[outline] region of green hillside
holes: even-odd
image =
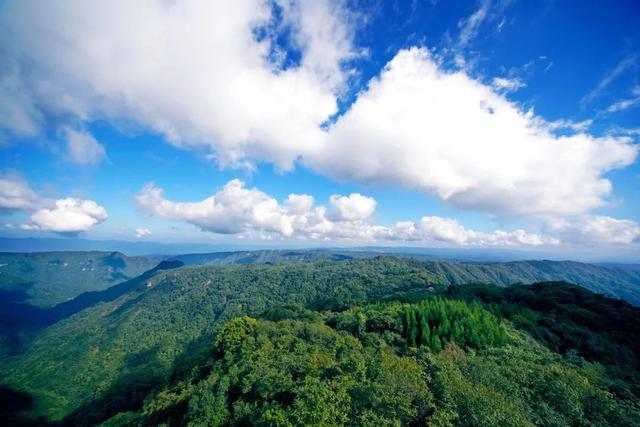
[[[247,317],[235,318],[223,327],[203,361],[181,376],[177,376],[145,399],[141,409],[116,413],[104,424],[112,426],[137,425],[273,425],[282,426],[317,425],[392,426],[396,425],[463,426],[605,425],[632,426],[640,422],[636,397],[610,392],[618,386],[596,364],[559,355],[531,339],[477,304],[438,299],[429,299],[416,304],[389,304],[338,313],[321,313],[290,309],[286,317],[281,310],[258,319]],[[74,423],[90,423],[104,416],[104,406],[96,405],[72,419]],[[413,337],[412,321],[420,326],[422,336]]]
[[[324,341],[351,334],[344,344],[365,357],[365,372],[380,364],[402,365],[411,372],[425,372],[425,360],[447,368],[451,383],[470,389],[474,400],[463,404],[480,407],[490,395],[502,402],[512,391],[504,383],[518,366],[529,363],[540,376],[525,380],[544,383],[559,371],[558,390],[565,388],[578,400],[566,403],[581,408],[571,416],[566,410],[530,407],[537,392],[530,383],[520,384],[518,410],[522,419],[532,420],[548,411],[575,425],[596,419],[594,414],[587,414],[587,396],[594,396],[594,404],[607,406],[606,417],[635,416],[629,405],[638,404],[634,383],[638,366],[627,361],[640,357],[635,338],[640,326],[638,310],[625,303],[598,296],[580,288],[560,283],[524,288],[536,293],[546,289],[548,305],[537,305],[532,296],[511,302],[510,290],[492,287],[447,287],[449,283],[487,282],[490,274],[508,281],[509,271],[478,265],[431,263],[388,257],[366,259],[270,265],[196,266],[160,271],[115,300],[90,307],[44,330],[24,353],[5,361],[1,370],[9,395],[26,393],[35,399],[21,416],[43,416],[51,420],[67,419],[71,424],[95,423],[120,413],[115,420],[143,419],[152,413],[160,419],[175,410],[178,418],[189,419],[185,407],[191,408],[192,394],[203,380],[218,396],[221,378],[227,375],[229,385],[237,380],[240,367],[213,368],[227,350],[213,349],[221,328],[231,319],[247,315],[255,318],[269,341],[280,327],[279,321],[293,316],[302,324],[288,325],[282,333],[297,336],[310,328],[319,328],[322,336],[307,345],[325,347]],[[483,306],[445,307],[449,325],[429,332],[429,346],[419,313],[427,309],[419,302],[437,295],[446,299],[483,301]],[[438,385],[417,383],[415,391],[430,409],[420,412],[425,417],[435,414],[433,404],[440,399],[464,399],[453,391],[438,391]],[[228,420],[255,409],[257,396],[241,397],[244,384],[224,399],[235,399]],[[275,408],[272,416],[296,424],[299,415]],[[454,351],[453,362],[439,351],[455,340],[465,352]],[[405,301],[416,304],[408,316],[415,319],[415,333],[406,321]],[[575,293],[575,305],[555,300],[569,289]],[[305,308],[303,319],[288,309],[271,310],[291,304]],[[419,411],[411,406],[401,419],[412,420]],[[368,385],[384,380],[373,373],[365,377]],[[485,295],[478,290],[494,289],[493,300],[484,302]],[[371,413],[369,425],[376,425],[376,418],[390,415]],[[459,409],[455,405],[437,417],[447,417]],[[493,333],[489,336],[473,329],[475,324]],[[346,383],[344,391],[352,400],[354,391]],[[377,310],[383,313],[373,321],[370,315]],[[215,404],[207,393],[205,407]],[[375,337],[361,336],[361,331],[374,333]],[[456,289],[470,290],[467,294],[453,293]],[[296,394],[291,392],[287,402],[294,402]],[[611,329],[601,327],[603,321],[611,323]],[[375,399],[363,405],[377,407]],[[373,302],[377,305],[350,310]],[[497,329],[491,316],[501,321]],[[490,375],[496,365],[504,368]],[[419,358],[411,349],[419,346]],[[205,375],[191,378],[195,371]],[[308,381],[327,380],[322,376]],[[255,348],[247,347],[247,357]],[[497,390],[487,390],[493,382]],[[174,392],[172,387],[187,387]],[[302,382],[290,386],[305,387]]]
[[[84,292],[101,290],[141,274],[145,271],[154,267],[156,263],[143,257],[129,257],[117,252],[42,252],[38,253],[0,253],[0,291],[4,297],[39,307],[47,307],[64,302]]]
[[[451,262],[426,260],[424,255],[407,253],[393,255],[407,260],[408,263],[419,263],[436,278],[431,279],[438,283],[460,284],[473,283],[489,283],[506,286],[518,283],[529,284],[544,281],[564,281],[577,284],[595,292],[625,300],[640,307],[640,270],[635,266],[607,266],[569,261],[552,261],[548,260],[501,262]],[[381,256],[379,252],[322,250],[259,250],[253,251],[222,252],[180,255],[169,259],[180,261],[188,265],[223,265],[260,263],[271,264],[297,262],[315,262],[337,260],[376,258]]]

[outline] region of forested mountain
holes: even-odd
[[[69,315],[88,305],[87,300],[95,297],[95,293],[105,291],[120,283],[131,279],[154,267],[157,263],[144,257],[129,257],[117,252],[44,252],[40,253],[0,253],[0,355],[19,350],[35,331]]]
[[[486,286],[446,286],[483,281],[503,284],[511,277],[509,268],[493,265],[432,263],[387,257],[354,260],[222,266],[193,266],[157,271],[132,285],[116,299],[95,304],[43,330],[23,353],[4,360],[2,367],[2,394],[11,405],[13,421],[63,421],[71,425],[89,425],[108,420],[113,425],[193,422],[207,425],[248,423],[280,425],[319,424],[390,425],[428,422],[432,425],[533,425],[549,419],[548,425],[634,425],[638,415],[637,365],[640,322],[639,310],[626,303],[595,295],[581,288],[563,283],[505,288]],[[536,264],[523,263],[519,275]]]
[[[113,285],[137,276],[154,267],[156,263],[144,257],[130,257],[118,252],[38,252],[36,253],[0,253],[0,295],[4,301],[10,300],[40,307],[49,307],[71,299],[84,292],[103,290]]]
[[[258,318],[237,317],[226,324],[200,362],[187,371],[184,366],[164,385],[146,397],[140,409],[117,413],[104,424],[113,426],[161,424],[178,425],[348,425],[371,426],[414,425],[506,426],[567,425],[633,426],[640,422],[636,391],[611,376],[596,362],[590,362],[573,352],[562,355],[553,352],[480,304],[435,297],[411,304],[386,303],[338,312],[319,313],[293,307],[269,310]],[[85,411],[72,421],[89,422],[96,413]],[[547,293],[564,292],[566,284],[554,283]]]
[[[488,283],[504,286],[520,283],[528,284],[544,281],[565,281],[579,285],[595,292],[625,300],[640,307],[640,269],[634,265],[599,265],[569,261],[553,261],[547,260],[500,262],[457,262],[428,260],[426,255],[406,253],[393,255],[401,258],[422,261],[425,269],[432,274],[431,282],[445,284]],[[340,251],[330,250],[259,250],[251,251],[223,252],[181,255],[167,258],[171,260],[178,260],[188,265],[223,265],[261,263],[270,264],[289,262],[310,262],[381,257],[380,252],[374,252],[347,250]]]

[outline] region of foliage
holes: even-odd
[[[158,271],[178,267],[183,265],[177,261],[171,262],[163,261],[155,267],[134,278],[102,290],[83,292],[73,298],[50,307],[44,308],[23,303],[21,299],[26,297],[26,293],[22,291],[0,291],[0,355],[4,354],[7,356],[18,353],[26,346],[34,335],[41,329],[68,317],[86,308],[104,301],[111,301],[126,293],[148,279]],[[56,267],[71,268],[67,280],[77,280],[76,286],[82,285],[83,281],[90,279],[96,269],[92,267],[82,267],[83,274],[78,275],[73,273],[74,266],[69,266],[69,262],[56,259],[52,265]],[[101,258],[102,264],[109,266],[111,277],[127,278],[120,273],[115,273],[112,268],[126,268],[126,263],[121,254],[112,253]],[[20,294],[18,299],[2,299],[2,293]],[[80,254],[76,254],[75,258],[85,259]],[[52,274],[52,280],[56,281],[56,274]],[[92,259],[86,262],[91,265]],[[89,253],[93,256],[97,253]]]
[[[416,253],[397,254],[404,258],[403,263],[408,267],[418,266],[427,271],[431,284],[447,284],[458,285],[474,283],[494,284],[500,286],[507,286],[518,283],[527,284],[550,281],[564,281],[582,286],[594,292],[625,300],[640,307],[640,269],[632,265],[597,265],[579,262],[542,260],[503,262],[454,262],[430,261],[428,255]],[[340,251],[332,250],[256,250],[182,255],[172,258],[188,265],[213,265],[254,264],[258,263],[273,264],[299,262],[314,262],[372,258],[382,259],[379,252],[374,252],[347,250]],[[386,259],[385,264],[390,260]]]
[[[299,304],[319,309],[340,309],[379,299],[390,292],[426,287],[431,277],[424,269],[394,258],[380,258],[337,262],[305,263],[270,265],[245,265],[221,267],[200,266],[161,271],[117,299],[88,308],[49,327],[33,341],[25,353],[8,360],[0,369],[5,373],[4,382],[33,394],[39,405],[36,410],[55,420],[71,414],[84,417],[83,413],[93,411],[95,402],[115,413],[127,407],[142,393],[122,387],[138,377],[140,387],[164,381],[178,358],[197,358],[205,343],[212,341],[222,324],[234,317],[260,314],[267,309],[289,304]],[[60,368],[61,366],[73,366],[72,370]]]
[[[451,287],[444,293],[447,297],[460,299],[484,301],[488,309],[500,317],[507,318],[555,351],[578,360],[582,358],[604,364],[613,376],[623,378],[632,386],[631,391],[640,397],[640,310],[622,301],[612,299],[587,291],[580,287],[564,283],[553,282],[536,284],[529,286],[515,286],[507,288],[500,288],[493,286],[459,286]],[[628,392],[623,383],[618,386],[618,393]]]
[[[213,359],[207,371],[161,391],[157,396],[172,394],[176,398],[162,405],[157,404],[158,397],[154,396],[146,401],[137,421],[144,423],[170,422],[174,424],[207,425],[247,424],[264,425],[404,425],[424,419],[432,404],[432,395],[422,377],[422,370],[416,360],[410,357],[397,355],[387,346],[365,347],[357,338],[335,330],[320,322],[285,320],[274,322],[263,320],[250,322],[247,317],[232,320],[221,331],[222,336],[245,337],[241,342],[233,340],[233,345],[229,346],[227,339],[217,340]],[[184,411],[167,411],[167,406],[180,407],[185,400]]]
[[[637,402],[617,398],[608,390],[600,385],[603,380],[597,366],[588,364],[578,366],[538,345],[528,343],[520,336],[516,345],[492,348],[476,353],[463,351],[452,344],[436,355],[424,354],[418,356],[428,373],[430,387],[434,392],[436,404],[435,420],[447,419],[457,426],[574,426],[590,425],[601,426],[635,426],[640,422]]]
[[[143,257],[129,257],[117,252],[51,252],[29,253],[0,253],[0,290],[8,292],[21,292],[22,297],[18,302],[26,303],[39,307],[49,307],[73,298],[83,292],[100,290],[139,275],[155,266],[155,262]]]
[[[510,336],[508,342],[493,343],[478,351],[470,347],[465,351],[454,341],[449,342],[442,351],[433,352],[429,346],[408,349],[405,345],[390,346],[384,338],[387,328],[368,332],[366,326],[360,329],[344,328],[346,318],[363,319],[365,313],[403,315],[406,311],[442,313],[455,321],[474,318],[478,321],[465,320],[471,335],[481,336],[488,332],[487,323],[479,318],[491,319],[492,315],[475,304],[437,299],[414,305],[381,304],[343,313],[318,313],[314,320],[282,319],[276,322],[245,317],[233,319],[222,328],[207,360],[180,380],[170,382],[147,398],[139,411],[120,414],[108,421],[108,425],[274,425],[285,426],[308,425],[396,426],[405,425],[513,426],[604,425],[631,426],[640,421],[638,410],[633,401],[618,398],[602,386],[604,373],[594,364],[576,365],[508,327],[502,331]]]
[[[366,259],[271,265],[197,266],[155,272],[115,299],[92,306],[45,329],[22,354],[5,360],[0,370],[7,387],[32,395],[35,404],[25,409],[24,416],[89,426],[108,420],[109,425],[153,424],[202,420],[207,424],[242,423],[293,425],[304,423],[390,425],[423,421],[431,425],[471,425],[479,419],[487,425],[508,418],[518,425],[534,425],[550,413],[562,425],[625,425],[637,415],[638,396],[634,387],[635,362],[640,325],[637,308],[564,284],[521,286],[510,288],[474,285],[447,287],[446,283],[461,283],[492,270],[476,265],[429,263],[386,257]],[[557,388],[574,400],[559,408],[545,398],[555,394],[544,388],[557,376]],[[510,381],[510,375],[533,372],[521,381]],[[555,355],[536,343],[531,336],[560,353]],[[524,297],[520,289],[531,289],[532,295]],[[318,402],[322,409],[314,412],[313,403]],[[514,327],[528,332],[521,335]]]
[[[367,333],[375,333],[383,335],[388,344],[409,347],[427,347],[433,351],[439,351],[450,342],[456,342],[459,346],[479,349],[502,344],[507,341],[505,329],[492,314],[485,310],[477,303],[468,303],[434,297],[412,304],[388,303],[371,305],[334,314],[328,320],[329,324],[340,330],[345,330],[359,337],[365,338]]]

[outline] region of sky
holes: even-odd
[[[638,1],[565,2],[548,0],[412,1],[255,0],[217,1],[20,1],[0,1],[0,237],[56,237],[145,241],[272,245],[276,247],[371,245],[517,249],[568,255],[579,253],[627,257],[640,253],[640,12]]]

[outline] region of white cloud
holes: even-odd
[[[588,119],[578,122],[570,120],[564,119],[560,119],[550,122],[548,122],[538,118],[536,118],[536,126],[547,130],[551,132],[558,130],[571,130],[575,132],[585,132],[593,123],[593,119]]]
[[[609,113],[613,113],[623,111],[630,108],[635,106],[640,105],[640,86],[633,87],[632,94],[635,96],[631,98],[621,99],[615,102],[609,106],[606,110]]]
[[[41,198],[30,188],[28,184],[21,176],[13,174],[7,174],[0,177],[0,210],[9,210],[28,211],[36,209],[39,206]]]
[[[609,243],[628,244],[640,242],[640,224],[634,221],[617,219],[606,216],[588,215],[576,218],[568,218],[556,219],[548,221],[546,229],[550,232],[560,236],[565,241],[573,243]]]
[[[21,78],[19,66],[15,61],[0,61],[0,131],[4,130],[16,135],[23,136],[32,136],[38,133],[41,125],[42,118]]]
[[[66,145],[69,159],[75,163],[82,165],[90,165],[100,163],[105,157],[105,149],[90,133],[83,131],[78,131],[66,126],[62,131],[66,141]]]
[[[358,55],[354,50],[351,42],[352,36],[352,28],[348,25],[349,15],[340,2],[309,0],[282,0],[278,2],[284,7],[285,22],[291,24],[294,31],[293,35],[295,43],[303,50],[302,63],[303,68],[311,71],[322,80],[336,87],[341,85],[345,76],[341,66],[344,61]]]
[[[458,24],[459,33],[453,40],[449,34],[450,33],[446,33],[447,46],[439,52],[447,59],[460,69],[471,71],[478,63],[481,57],[478,52],[470,49],[473,45],[474,40],[480,35],[482,27],[490,28],[490,31],[485,31],[485,35],[496,35],[500,33],[507,21],[504,13],[511,0],[481,0],[477,2],[478,6],[469,16],[459,19]]]
[[[242,181],[232,180],[214,195],[200,202],[174,202],[164,198],[162,190],[151,184],[144,187],[137,197],[138,205],[149,214],[156,217],[190,222],[204,230],[216,233],[241,235],[251,233],[263,238],[283,237],[289,238],[325,240],[344,239],[369,242],[382,241],[442,242],[455,245],[496,246],[557,244],[557,240],[518,230],[511,232],[498,231],[491,233],[467,230],[455,220],[438,217],[424,217],[415,222],[411,221],[398,222],[390,226],[376,225],[369,222],[376,205],[375,199],[356,193],[346,196],[332,195],[329,202],[336,215],[329,215],[326,206],[314,206],[312,196],[291,194],[282,204],[272,197],[257,189],[247,189]]]
[[[586,212],[605,203],[605,197],[611,192],[611,182],[601,176],[608,171],[631,164],[637,156],[638,147],[632,144],[630,138],[596,137],[583,133],[566,136],[555,136],[548,128],[549,124],[531,111],[526,112],[491,89],[462,72],[446,72],[440,69],[427,50],[415,48],[401,51],[385,68],[380,77],[371,81],[368,90],[362,93],[348,111],[328,130],[326,144],[305,158],[306,163],[322,173],[331,177],[375,184],[404,186],[434,195],[454,206],[507,215],[560,215]]]
[[[612,82],[616,80],[617,78],[628,70],[636,67],[638,56],[636,53],[625,57],[611,70],[607,71],[596,87],[581,99],[580,103],[583,108],[585,107],[595,99],[602,95]]]
[[[81,124],[95,120],[127,121],[164,135],[169,142],[182,148],[203,147],[223,166],[253,167],[256,162],[270,162],[285,170],[299,161],[330,177],[409,188],[433,195],[454,206],[502,215],[561,216],[583,214],[606,203],[612,183],[603,176],[612,169],[632,164],[639,150],[626,137],[595,137],[585,132],[589,125],[561,120],[550,123],[504,98],[506,80],[499,91],[470,77],[465,72],[445,72],[424,48],[401,50],[341,118],[327,128],[323,127],[337,111],[337,99],[345,91],[351,71],[346,64],[359,52],[353,45],[353,25],[341,2],[277,0],[283,11],[280,21],[272,14],[271,3],[259,0],[167,2],[155,1],[71,1],[53,4],[26,0],[5,3],[0,18],[0,48],[8,65],[1,67],[0,109],[18,108],[0,119],[0,126],[35,133],[44,117]],[[295,228],[289,217],[309,203],[308,197],[279,205],[265,199],[258,211],[237,207],[241,220],[258,214],[263,228],[291,234]],[[498,22],[507,3],[482,1],[472,16],[460,22],[459,49],[469,45],[485,22]],[[242,227],[232,219],[210,220],[216,209],[201,217],[202,203],[168,204],[166,216],[194,208],[189,221],[226,233]],[[599,91],[636,62],[631,56],[605,77]],[[101,157],[97,143],[77,157],[88,162]],[[328,227],[334,218],[317,212],[317,228]],[[579,133],[568,136],[556,136],[553,131],[561,125]],[[150,187],[147,195],[162,198],[157,187]],[[280,45],[285,34],[290,34],[287,47]]]
[[[372,215],[375,210],[377,203],[373,198],[362,195],[358,193],[354,193],[348,196],[331,195],[329,203],[335,211],[335,218],[339,220],[347,221],[366,220]]]
[[[52,207],[46,207],[38,210],[31,214],[31,220],[39,229],[61,233],[75,233],[85,231],[97,224],[106,220],[108,216],[105,209],[93,201],[73,198],[56,199]]]
[[[631,137],[635,137],[640,136],[640,128],[626,128],[618,126],[612,126],[608,131],[609,134],[614,135],[625,135]]]
[[[512,78],[512,79],[496,77],[492,81],[492,85],[495,89],[499,91],[510,92],[515,91],[526,86],[526,85],[521,79],[517,78]]]
[[[640,98],[635,98],[631,99],[628,99],[620,100],[611,105],[607,108],[607,112],[611,113],[625,110],[640,103]]]
[[[498,230],[491,233],[465,229],[459,222],[453,219],[434,216],[425,216],[416,222],[407,221],[395,223],[390,229],[390,238],[398,240],[453,243],[459,245],[486,246],[500,246],[527,245],[532,246],[555,245],[561,242],[557,239],[529,233],[522,229],[518,229],[512,232],[507,232]]]
[[[152,233],[150,229],[146,228],[136,228],[135,231],[135,236],[139,238],[150,236]]]
[[[491,6],[491,0],[482,0],[479,7],[472,15],[465,19],[461,19],[458,24],[460,32],[458,40],[458,46],[462,48],[467,46],[477,35],[482,24],[486,18]]]
[[[275,199],[256,189],[247,189],[242,181],[236,179],[229,182],[213,196],[199,202],[173,202],[165,199],[161,189],[152,184],[146,185],[137,197],[137,202],[145,211],[154,216],[162,218],[179,219],[192,223],[204,230],[222,234],[233,234],[242,232],[246,230],[257,230],[276,233],[289,237],[293,234],[298,223],[308,221],[312,215],[311,206],[313,202],[311,196],[301,195],[292,195],[284,205],[279,205]]]
[[[99,119],[128,120],[163,134],[171,143],[183,147],[207,145],[222,165],[245,166],[256,160],[273,162],[285,170],[308,147],[319,145],[322,134],[320,125],[336,111],[336,96],[348,75],[343,63],[355,55],[351,45],[352,30],[345,11],[334,2],[327,0],[294,2],[287,0],[276,1],[283,10],[281,22],[272,17],[271,3],[260,0],[167,2],[163,1],[71,1],[55,4],[28,0],[4,3],[0,19],[1,47],[15,61],[30,67],[22,75],[29,99],[49,116],[63,118],[70,116],[82,121]],[[275,39],[288,31],[292,36],[288,47],[301,53],[299,63],[281,60],[286,52]]]
[[[33,224],[23,223],[24,224],[20,224],[19,228],[22,230],[28,231],[35,230],[40,230],[40,229],[37,225]]]
[[[65,198],[54,200],[43,197],[32,190],[23,178],[16,175],[5,175],[0,177],[0,210],[21,211],[29,214],[32,224],[21,224],[20,228],[24,230],[42,230],[60,233],[76,233],[88,230],[95,225],[106,220],[108,216],[105,209],[92,200],[85,200],[74,198]]]

